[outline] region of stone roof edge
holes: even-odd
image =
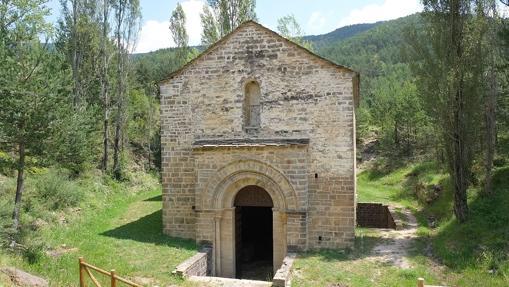
[[[335,63],[327,59],[316,54],[309,50],[286,38],[280,35],[276,32],[252,20],[248,20],[240,25],[231,32],[206,49],[206,50],[196,57],[175,71],[171,73],[163,80],[159,81],[159,85],[164,84],[187,69],[197,61],[206,55],[210,53],[217,47],[228,40],[233,35],[240,29],[245,26],[252,24],[282,39],[289,44],[300,49],[304,51],[310,55],[317,58],[326,63],[336,68],[349,71],[355,73],[355,77],[359,77],[359,73],[348,67],[341,65]],[[357,81],[357,85],[360,83]]]

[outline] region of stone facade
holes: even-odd
[[[273,204],[274,269],[278,269],[288,251],[321,248],[340,248],[352,246],[354,237],[356,189],[355,176],[355,124],[354,109],[358,96],[358,74],[350,69],[336,65],[315,55],[254,22],[245,23],[160,84],[161,98],[161,126],[163,197],[163,219],[164,231],[167,235],[194,239],[200,243],[213,244],[213,272],[216,276],[235,277],[235,194],[244,187],[253,185],[264,189],[271,197]],[[251,89],[258,98],[245,100]]]

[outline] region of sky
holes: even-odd
[[[421,11],[422,7],[419,0],[256,0],[256,9],[258,22],[272,30],[276,30],[277,19],[293,13],[306,35],[324,34],[344,26],[361,23],[370,23],[383,20],[395,19]],[[152,51],[162,48],[175,46],[170,36],[168,19],[179,1],[186,14],[186,23],[190,46],[200,44],[201,31],[200,14],[206,4],[206,0],[140,0],[142,12],[142,22],[135,51],[139,53]],[[58,18],[60,13],[59,0],[50,0],[47,6],[53,11],[48,20],[55,22]]]

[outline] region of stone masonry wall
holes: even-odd
[[[201,206],[202,202],[210,202],[212,199],[212,194],[207,194],[205,190],[206,186],[215,172],[226,164],[242,160],[251,159],[257,160],[275,168],[283,173],[293,187],[297,196],[299,208],[292,213],[288,217],[287,227],[289,231],[287,234],[287,241],[296,248],[301,249],[305,249],[305,241],[306,235],[305,220],[302,216],[306,209],[307,204],[308,188],[307,178],[308,170],[308,150],[307,146],[290,146],[288,147],[258,147],[199,149],[195,150],[193,154],[195,159],[195,166],[197,173],[197,185],[196,183],[197,197],[196,205],[197,223],[196,227],[197,233],[197,241],[201,243],[213,241],[214,231],[213,233],[214,219],[213,213],[206,210],[208,206]]]
[[[210,275],[210,259],[212,255],[212,248],[203,248],[202,250],[190,258],[178,265],[173,272],[176,275],[180,277],[197,276],[206,276]]]
[[[192,142],[205,139],[282,138],[309,138],[309,144],[302,164],[283,148],[278,150],[264,147],[247,151],[238,150],[237,156],[248,156],[269,162],[273,155],[276,168],[283,170],[296,189],[302,210],[288,214],[288,245],[303,246],[307,248],[332,248],[348,246],[353,243],[355,218],[355,139],[353,85],[354,72],[336,67],[298,48],[254,23],[248,23],[243,25],[227,38],[171,79],[161,84],[161,134],[162,138],[163,216],[164,232],[171,235],[197,239],[197,225],[200,240],[211,240],[212,226],[192,209],[198,208],[201,188],[205,181],[221,164],[225,165],[235,157],[231,150],[201,151],[193,150]],[[259,83],[261,90],[261,125],[259,130],[247,134],[243,126],[243,114],[244,84],[253,80]],[[305,174],[300,173],[292,176],[285,169],[284,160],[301,164]]]
[[[356,212],[357,216],[357,225],[361,227],[376,228],[390,228],[395,229],[396,225],[388,206],[380,203],[358,203]]]

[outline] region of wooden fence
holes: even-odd
[[[92,270],[104,275],[110,277],[111,287],[117,287],[117,282],[120,282],[132,287],[143,287],[140,285],[118,276],[114,269],[109,272],[85,262],[83,257],[79,257],[79,273],[80,287],[87,287],[85,274],[89,277],[93,284],[97,287],[102,287],[102,286],[92,273],[91,269]]]
[[[429,285],[425,285],[424,279],[422,278],[418,278],[417,287],[446,287],[444,286]]]

